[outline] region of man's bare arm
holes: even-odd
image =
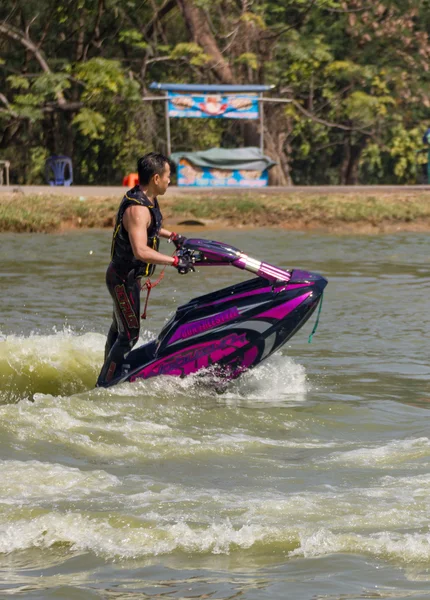
[[[160,237],[167,238],[168,240],[172,234],[172,232],[164,228],[161,228],[159,232]]]
[[[161,253],[147,246],[147,230],[151,223],[151,217],[149,209],[143,206],[129,206],[124,213],[123,222],[124,226],[128,233],[131,245],[135,258],[143,262],[159,265],[173,265],[174,261],[173,257]]]

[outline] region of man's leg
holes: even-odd
[[[140,325],[140,287],[139,282],[130,277],[128,281],[121,280],[115,272],[109,272],[108,268],[107,279],[108,288],[112,296],[114,305],[114,315],[116,323],[117,334],[116,339],[109,351],[97,382],[97,386],[102,386],[117,377],[121,376],[121,368],[124,362],[125,355],[131,350],[138,340]],[[113,339],[115,327],[111,326],[110,333]]]
[[[105,348],[104,360],[106,361],[110,351],[117,339],[118,335],[118,329],[116,317],[113,311],[112,323],[108,333]]]

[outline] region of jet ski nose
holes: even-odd
[[[317,288],[319,292],[322,292],[326,286],[328,282],[325,278],[320,275],[316,273],[311,272],[307,272],[295,269],[292,272],[291,278],[288,284],[305,284],[307,283]]]
[[[293,270],[292,273],[291,278],[288,285],[297,286],[304,289],[309,286],[307,289],[312,292],[312,296],[315,297],[315,296],[320,297],[328,283],[328,281],[322,276],[317,273],[298,270]]]
[[[323,276],[317,275],[317,279],[315,279],[315,284],[321,293],[324,290],[328,283],[327,278],[326,280]]]

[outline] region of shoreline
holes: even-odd
[[[165,226],[171,229],[199,228],[205,230],[225,228],[280,228],[293,231],[321,232],[347,235],[353,233],[370,235],[383,233],[430,232],[430,190],[416,186],[397,189],[381,190],[352,188],[346,193],[335,188],[322,188],[325,192],[285,188],[241,190],[192,190],[172,188],[160,200]],[[110,194],[80,196],[71,194],[72,188],[61,192],[49,187],[40,193],[22,192],[7,193],[2,189],[0,195],[0,233],[53,233],[100,228],[111,229],[125,188],[113,188]],[[101,188],[95,188],[91,193],[95,193]]]

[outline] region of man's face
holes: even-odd
[[[161,175],[155,174],[153,178],[154,183],[156,188],[156,195],[163,195],[166,191],[170,182],[170,165],[166,162],[164,169]]]

